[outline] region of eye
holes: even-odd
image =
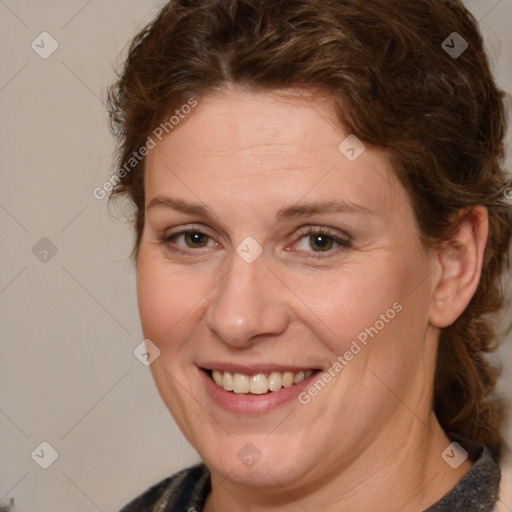
[[[306,228],[302,233],[292,250],[319,253],[337,252],[337,250],[342,250],[350,247],[350,242],[349,238],[343,238],[338,234],[331,233],[327,228]]]
[[[170,250],[181,253],[188,253],[194,250],[210,247],[218,246],[219,244],[214,241],[210,236],[203,232],[198,230],[188,230],[166,236],[162,239],[161,243],[168,247]]]
[[[322,234],[314,234],[307,237],[307,242],[311,248],[315,251],[322,252],[326,252],[332,249],[337,243],[334,238],[328,235]]]
[[[177,238],[182,238],[185,244],[189,248],[198,248],[207,246],[209,237],[203,233],[190,231],[179,235]]]

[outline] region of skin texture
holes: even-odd
[[[384,150],[370,146],[352,163],[337,148],[349,134],[336,120],[327,100],[296,91],[265,93],[228,89],[201,99],[193,113],[151,151],[146,162],[146,205],[164,197],[208,207],[211,214],[183,213],[162,205],[148,207],[137,267],[138,297],[143,333],[162,351],[151,367],[158,390],[177,423],[212,472],[213,489],[206,506],[207,512],[226,510],[346,510],[421,511],[445,495],[471,467],[469,459],[454,471],[440,456],[450,443],[432,412],[432,389],[439,329],[455,321],[476,291],[487,234],[486,210],[478,207],[461,216],[457,238],[440,251],[424,249],[406,194],[392,173]],[[271,364],[328,370],[364,329],[372,326],[397,302],[403,307],[318,395],[305,406],[294,399],[265,414],[231,413],[220,407],[207,393],[197,367],[211,360],[242,364]],[[371,211],[330,211],[279,219],[276,214],[283,208],[341,200]],[[350,242],[350,248],[333,243],[329,251],[321,252],[305,231],[309,227]],[[236,253],[237,246],[250,235],[264,250],[250,265]],[[261,459],[251,469],[242,464],[236,453],[249,441],[261,452]],[[205,232],[204,247],[190,246],[182,231]]]

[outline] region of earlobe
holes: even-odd
[[[457,231],[451,240],[447,241],[443,248],[438,251],[437,258],[440,269],[432,296],[432,304],[430,318],[430,323],[436,327],[442,328],[452,324],[463,312],[471,300],[478,287],[479,283],[488,233],[488,213],[484,207],[478,206],[462,213],[456,221],[457,225]]]

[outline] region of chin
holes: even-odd
[[[253,487],[273,487],[287,485],[303,477],[308,468],[304,455],[304,449],[299,450],[278,440],[273,441],[261,437],[249,436],[237,436],[229,439],[229,446],[220,445],[214,450],[206,450],[203,460],[211,471],[221,474],[232,483]]]

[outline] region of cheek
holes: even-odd
[[[180,347],[179,340],[183,337],[180,333],[186,332],[194,324],[201,301],[207,293],[208,289],[207,283],[197,277],[181,272],[174,268],[163,258],[148,251],[141,249],[137,266],[137,293],[140,317],[144,336],[154,342],[163,351]]]
[[[306,303],[309,307],[308,326],[329,350],[333,364],[340,363],[335,370],[344,372],[345,378],[338,381],[343,386],[355,381],[367,387],[358,391],[374,407],[379,400],[387,399],[387,388],[368,371],[373,371],[394,388],[403,388],[411,378],[411,369],[435,364],[431,353],[423,362],[425,354],[424,342],[428,326],[428,280],[425,281],[425,265],[419,264],[420,254],[415,259],[414,252],[409,251],[410,258],[373,258],[371,264],[352,265],[323,278],[317,276],[314,283],[303,283],[304,287],[296,293],[307,298],[306,290],[312,290]]]
[[[303,321],[306,317],[308,326],[315,333],[317,338],[322,339],[331,351],[339,355],[350,349],[353,340],[360,340],[363,344],[382,331],[389,331],[392,324],[398,322],[402,302],[407,292],[407,284],[411,280],[408,268],[396,269],[388,262],[375,260],[370,264],[347,265],[336,271],[320,273],[308,276],[296,276],[289,281],[296,283],[292,288],[295,294],[303,305]]]

